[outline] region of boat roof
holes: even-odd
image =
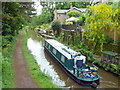
[[[77,53],[77,52],[71,49],[67,46],[66,46],[63,44],[53,39],[46,39],[47,42],[57,50],[63,54],[63,55],[69,59],[71,59],[71,54]],[[68,54],[68,52],[69,52],[69,53]]]

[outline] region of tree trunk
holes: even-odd
[[[116,27],[114,30],[114,44],[116,41]]]

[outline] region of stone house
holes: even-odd
[[[68,10],[59,10],[55,9],[54,14],[54,19],[57,20],[58,20],[62,22],[66,22],[65,21],[68,17],[67,13],[74,10],[78,11],[84,14],[86,10],[86,8],[80,8],[72,7]]]
[[[84,14],[85,14],[86,8],[78,8],[70,6],[70,9],[66,10],[59,10],[55,9],[54,12],[54,20],[58,20],[63,23],[64,23],[67,18],[69,18],[67,14],[69,12],[75,10],[80,12]],[[113,42],[119,41],[120,37],[118,34],[119,33],[115,30],[111,31],[107,30],[109,31],[105,31],[105,32],[108,36],[109,37],[113,39],[115,41]],[[93,0],[93,1],[94,1],[95,0]]]

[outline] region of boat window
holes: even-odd
[[[56,56],[56,51],[53,47],[53,52]]]
[[[50,49],[51,45],[50,47],[50,44],[48,48]]]
[[[62,54],[61,56],[61,61],[64,62],[65,62],[65,58]]]
[[[46,41],[46,46],[47,48],[48,44]]]

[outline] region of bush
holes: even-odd
[[[69,12],[66,14],[70,17],[79,17],[82,13],[78,11],[74,10]]]
[[[2,47],[5,48],[7,44],[11,43],[12,39],[13,41],[13,36],[9,35],[7,36],[2,36]]]
[[[2,57],[2,88],[15,88],[14,78],[14,74],[13,59],[13,54],[15,46],[16,40],[16,36],[11,43],[10,41],[9,44],[5,45],[8,47],[4,48],[3,47],[2,55],[1,59]]]
[[[105,38],[105,42],[108,43],[113,43],[113,39],[107,36]]]
[[[97,65],[101,66],[101,61],[99,60],[94,60],[92,63],[96,65]]]
[[[84,20],[84,16],[80,16],[76,18],[80,19],[76,22],[79,24],[82,24],[83,23],[85,19]]]
[[[105,69],[107,71],[111,70],[110,69],[110,64],[108,64]]]
[[[95,60],[93,58],[87,57],[87,60],[91,62],[94,62]]]
[[[111,65],[114,70],[114,71],[118,71],[118,66],[114,64],[111,64]]]

